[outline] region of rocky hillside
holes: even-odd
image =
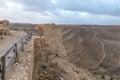
[[[65,44],[62,38],[62,28],[59,27],[54,24],[47,24],[45,25],[39,25],[39,28],[37,29],[41,28],[43,29],[39,29],[44,31],[42,31],[44,35],[39,38],[35,39],[34,46],[35,55],[34,56],[34,80],[47,80],[45,79],[50,80],[101,80],[97,77],[94,76],[96,75],[91,74],[89,71],[84,69],[79,66],[78,68],[78,66],[73,64],[73,61],[70,61],[74,58],[72,56],[70,60],[70,56],[68,55],[68,51],[65,51],[69,49],[65,49],[64,44],[65,46]],[[65,31],[65,33],[70,32],[69,31],[69,30],[66,32],[67,28]],[[74,59],[75,62],[77,58],[79,58],[80,57],[76,57],[76,59]],[[74,35],[75,34],[71,35],[74,36]],[[75,46],[74,50],[76,48]],[[71,42],[70,44],[72,44]]]

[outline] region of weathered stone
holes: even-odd
[[[9,29],[9,21],[5,20],[1,20],[0,23],[0,34],[2,39],[4,35],[6,35],[10,34]]]

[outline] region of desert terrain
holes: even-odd
[[[29,25],[19,24],[20,25],[14,24],[12,24],[10,33],[14,35],[5,36],[4,39],[0,39],[0,53],[4,52],[11,44],[15,44],[13,43],[18,40],[25,35],[26,35],[26,32],[31,31],[33,35],[31,40],[25,46],[25,51],[19,53],[19,62],[16,63],[12,65],[9,71],[7,71],[6,76],[6,80],[120,80],[120,52],[119,54],[120,48],[120,26],[114,26],[108,25],[109,26],[96,25],[63,25],[47,24],[43,24],[37,25],[38,27],[36,31],[36,23],[34,26],[30,24]],[[28,26],[31,25],[30,27]]]
[[[120,27],[118,26],[78,26],[74,27],[64,27],[63,30],[63,38],[64,42],[63,43],[65,46],[67,53],[68,56],[70,61],[74,64],[85,69],[86,69],[95,74],[98,74],[105,75],[117,78],[117,80],[120,79],[119,74],[120,76],[120,56],[119,52],[120,46],[119,42],[120,40]]]
[[[65,76],[60,75],[66,80],[100,80],[119,80],[120,78],[119,76],[120,72],[119,67],[120,69],[119,52],[119,41],[120,27],[118,26],[104,26],[86,25],[58,25],[60,26],[55,26],[59,28],[52,27],[49,29],[50,26],[45,26],[48,28],[43,29],[44,31],[44,36],[48,41],[49,44],[47,52],[50,52],[47,54],[46,52],[45,56],[47,56],[47,60],[50,62],[42,61],[45,62],[49,65],[53,63],[61,69],[66,72],[66,73],[62,74]],[[41,40],[37,39],[39,40],[35,41],[39,43],[39,44],[36,43],[36,46],[39,46],[40,43],[41,44]],[[36,59],[38,57],[35,57],[36,64],[38,65]],[[74,69],[68,68],[71,66],[76,69]],[[42,51],[37,50],[40,51],[35,53],[38,54]],[[58,58],[56,60],[56,57],[53,55],[57,55]],[[74,75],[74,77],[71,77],[71,75]],[[53,56],[51,59],[52,54]],[[62,58],[63,61],[61,61]],[[67,64],[69,65],[64,65]],[[83,70],[82,72],[80,71]],[[61,74],[63,73],[62,71]],[[50,61],[49,59],[50,57]],[[67,66],[67,70],[66,68]]]

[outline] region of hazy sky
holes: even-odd
[[[36,23],[49,23],[54,22],[59,24],[63,23],[64,24],[120,24],[120,0],[0,0],[0,19],[7,19],[11,21],[11,22],[15,22]]]

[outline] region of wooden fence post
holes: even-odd
[[[30,40],[32,37],[32,32],[30,32]]]
[[[22,38],[21,45],[22,43],[21,51],[24,51],[24,38]]]
[[[29,32],[29,38],[30,40],[32,36],[32,32]]]
[[[2,69],[2,71],[1,76],[2,80],[5,80],[5,56],[1,57]]]
[[[16,56],[15,60],[16,58],[15,62],[18,62],[18,54],[17,47],[17,43],[15,43],[15,52]]]
[[[30,41],[31,33],[29,31],[28,36],[28,41]]]
[[[27,44],[27,36],[25,36],[25,44]]]

